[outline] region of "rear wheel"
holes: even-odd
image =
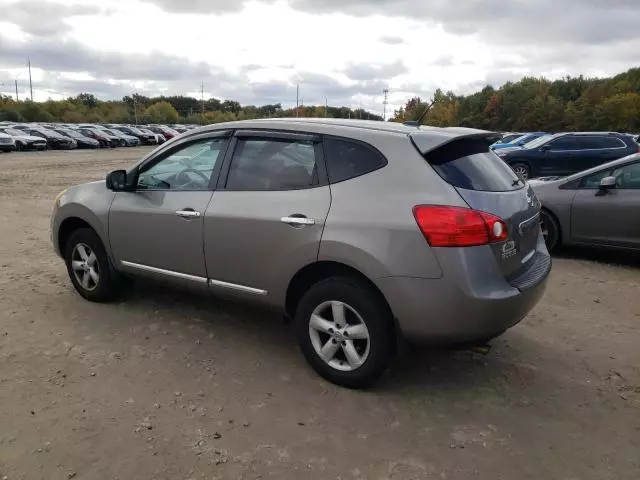
[[[531,171],[528,165],[527,165],[523,163],[516,163],[511,165],[511,166],[513,170],[520,178],[524,180],[528,180],[531,176]]]
[[[299,345],[307,361],[316,372],[330,382],[350,388],[365,388],[376,382],[388,367],[392,358],[394,337],[392,327],[392,316],[385,302],[368,286],[362,282],[348,277],[332,277],[313,285],[303,296],[296,311],[296,329]]]
[[[558,222],[548,211],[544,210],[541,213],[541,227],[542,231],[548,251],[551,252],[559,245],[560,241],[560,228]]]
[[[106,252],[98,235],[92,230],[88,228],[81,228],[72,233],[66,243],[65,252],[65,260],[69,276],[77,292],[87,300],[95,302],[105,302],[113,298],[117,292],[119,285],[119,279],[118,275],[111,266]]]

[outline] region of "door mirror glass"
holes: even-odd
[[[549,144],[545,144],[547,145],[544,145],[540,147],[540,151],[541,151],[545,152],[550,150],[551,146]]]
[[[600,182],[599,187],[600,190],[608,190],[616,188],[616,177],[612,176],[608,176],[603,178]]]
[[[109,173],[106,178],[106,185],[108,189],[116,192],[121,191],[133,191],[133,186],[129,180],[126,170],[117,170]]]

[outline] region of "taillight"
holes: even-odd
[[[496,216],[488,213],[460,207],[419,205],[413,208],[413,214],[421,231],[431,246],[438,247],[459,247],[483,245],[503,241],[508,238],[507,227],[503,220]]]

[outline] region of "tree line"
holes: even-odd
[[[640,68],[634,68],[610,78],[567,77],[561,80],[551,81],[544,78],[526,77],[517,82],[509,82],[497,89],[487,86],[474,94],[463,96],[437,90],[430,102],[417,97],[411,98],[403,107],[394,112],[393,121],[417,120],[429,105],[431,107],[421,123],[433,126],[457,126],[478,128],[495,131],[612,131],[640,133]]]
[[[347,107],[303,106],[296,108],[284,109],[280,103],[260,106],[247,105],[243,106],[236,101],[211,98],[204,101],[185,96],[171,96],[149,97],[137,94],[126,96],[118,101],[101,101],[90,93],[82,93],[64,100],[49,100],[44,102],[16,101],[11,97],[0,95],[0,121],[28,122],[103,123],[147,124],[151,123],[166,124],[184,123],[191,124],[208,124],[228,121],[272,117],[311,117],[356,118],[375,120],[383,120],[380,116],[362,109],[351,109]]]
[[[640,68],[633,68],[611,78],[567,77],[553,82],[544,78],[526,77],[517,82],[509,82],[497,89],[488,85],[480,91],[466,96],[437,90],[429,101],[416,97],[412,98],[401,108],[395,111],[392,121],[400,122],[418,119],[426,108],[430,107],[422,123],[434,126],[463,126],[498,131],[602,131],[640,132]],[[88,92],[64,100],[39,102],[24,101],[16,102],[12,97],[0,95],[0,120],[78,123],[177,123],[206,124],[237,120],[271,117],[320,117],[383,120],[379,116],[362,109],[353,110],[347,107],[304,106],[286,109],[280,104],[258,106],[242,105],[235,101],[210,98],[203,102],[193,97],[179,96],[148,97],[136,94],[124,97],[118,101],[101,101]]]

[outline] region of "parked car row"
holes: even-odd
[[[638,137],[631,134],[614,132],[572,132],[552,134],[541,132],[531,132],[515,138],[509,136],[507,141],[502,140],[491,145],[491,149],[510,166],[522,178],[526,180],[543,176],[565,176],[580,172],[613,160],[621,158],[640,151],[640,146],[637,142]]]
[[[173,126],[159,125],[150,125],[140,126],[117,124],[74,124],[52,123],[22,123],[0,122],[0,151],[60,149],[134,147],[140,145],[158,145],[196,127],[192,125]]]

